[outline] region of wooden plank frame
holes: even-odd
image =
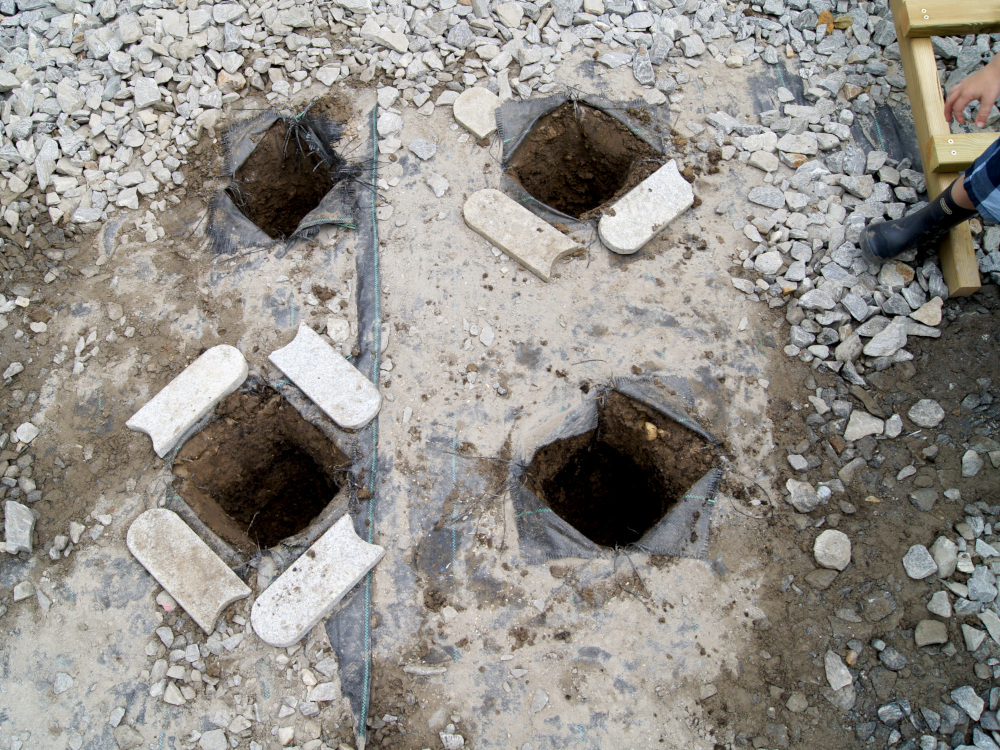
[[[969,34],[992,33],[1000,32],[1000,0],[924,0],[915,2],[907,0],[904,8],[905,14],[896,22],[898,38],[921,38],[933,36],[963,36]]]
[[[956,172],[937,172],[931,171],[933,136],[952,136],[944,115],[944,101],[934,53],[930,37],[910,38],[903,31],[911,10],[931,9],[933,3],[910,0],[890,0],[911,107],[925,172],[928,194],[931,199],[935,198],[959,176]],[[977,260],[968,223],[963,223],[951,230],[940,249],[940,260],[943,274],[951,296],[968,296],[979,290],[981,286]],[[947,14],[952,21],[958,21],[958,10],[974,9],[975,0],[935,0],[937,7],[953,9]],[[997,5],[997,0],[980,0],[980,6],[992,7]]]
[[[930,162],[927,166],[928,171],[937,172],[957,172],[966,170],[998,137],[998,133],[977,133],[971,134],[937,135],[931,136],[930,153]]]

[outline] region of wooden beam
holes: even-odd
[[[926,177],[928,195],[933,199],[959,175],[953,172],[934,172],[930,170],[932,154],[932,136],[950,136],[950,128],[944,117],[944,101],[932,44],[930,38],[907,38],[901,27],[912,0],[890,0],[910,102]],[[942,271],[952,296],[968,296],[979,290],[981,285],[971,234],[967,222],[952,230],[941,246],[940,257]],[[965,0],[948,0],[947,5],[962,8],[971,5]],[[980,0],[985,7],[996,7],[998,0]],[[930,9],[933,4],[912,4],[918,9]]]
[[[933,36],[959,36],[982,33],[995,33],[1000,31],[1000,0],[905,0],[902,4],[902,15],[896,17],[897,35],[900,42],[905,38],[923,38]],[[895,16],[896,3],[892,3]]]
[[[930,136],[928,171],[935,172],[952,172],[965,171],[998,137],[998,133],[977,133],[973,134],[936,135]]]

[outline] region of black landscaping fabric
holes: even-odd
[[[516,456],[512,462],[509,484],[517,527],[520,551],[527,563],[540,563],[564,557],[591,558],[614,554],[611,550],[596,544],[555,513],[525,485],[525,469],[531,462],[537,449],[557,440],[587,433],[597,428],[600,393],[596,393],[594,398],[565,412],[564,420],[548,434],[535,437],[522,455]],[[711,518],[715,503],[714,497],[722,476],[721,468],[715,467],[699,480],[678,499],[664,517],[631,546],[635,551],[682,557],[701,558],[706,555]],[[613,378],[610,389],[629,397],[698,434],[712,444],[717,444],[717,440],[689,416],[686,408],[677,398],[668,395],[668,391],[677,392],[674,382],[667,386],[666,379],[655,373],[635,378]]]
[[[296,115],[276,110],[268,110],[234,123],[222,134],[223,176],[229,178],[230,186],[217,192],[210,203],[207,230],[214,252],[222,255],[280,244],[285,249],[299,239],[310,239],[324,226],[331,225],[354,228],[355,187],[366,166],[366,161],[347,160],[338,154],[335,147],[342,137],[343,124],[310,112],[308,108]],[[297,148],[303,148],[316,156],[330,169],[334,182],[319,204],[304,217],[290,236],[281,240],[274,240],[247,218],[233,200],[229,192],[235,185],[235,175],[270,128],[280,120],[284,122]]]

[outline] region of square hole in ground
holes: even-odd
[[[620,121],[598,109],[578,102],[566,102],[539,119],[508,161],[508,172],[532,197],[565,214],[580,219],[586,219],[598,208],[630,189],[661,166],[661,159],[652,147],[633,133]]]
[[[677,422],[635,400],[611,390],[598,408],[598,428],[583,434],[557,440],[539,449],[525,473],[527,487],[559,516],[595,543],[607,547],[622,547],[636,542],[665,516],[676,501],[717,464],[712,443]]]
[[[217,419],[187,441],[174,460],[173,472],[177,478],[177,491],[197,515],[223,540],[246,552],[267,548],[305,530],[333,499],[345,482],[350,461],[318,427],[309,423],[282,396],[265,385],[235,392],[221,402],[216,411]]]
[[[278,119],[265,133],[263,137],[236,172],[227,192],[244,215],[273,239],[283,239],[293,234],[304,217],[318,206],[336,182],[335,173],[338,164],[328,164],[307,142],[302,128],[289,127],[284,119]]]

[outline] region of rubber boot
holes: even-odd
[[[977,210],[960,207],[951,196],[953,183],[925,207],[900,219],[868,226],[862,234],[860,245],[865,258],[871,263],[880,264],[918,245],[938,241],[953,227],[978,214]]]

